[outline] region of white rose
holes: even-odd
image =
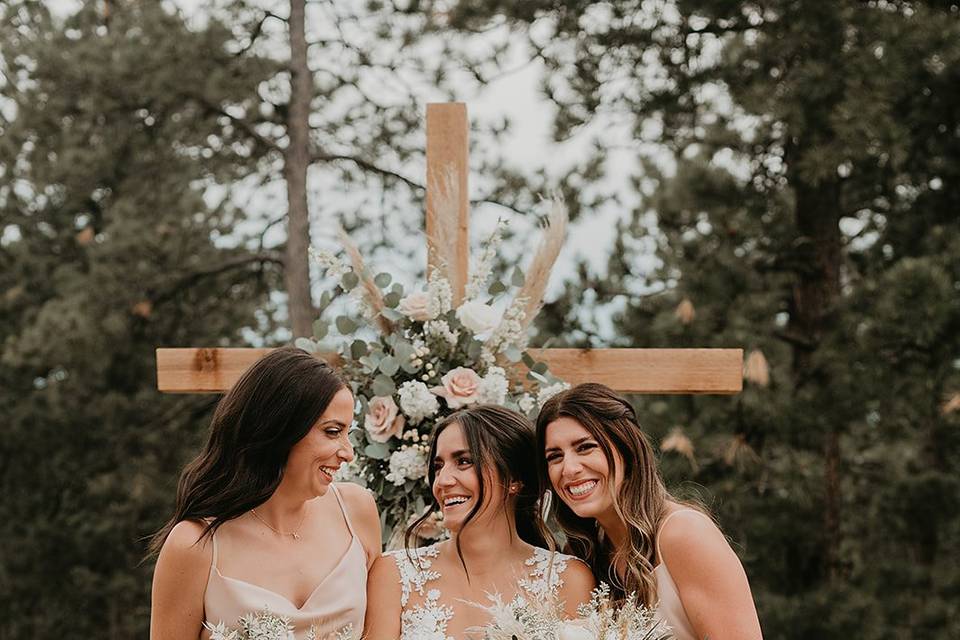
[[[584,626],[583,621],[568,621],[564,622],[558,633],[558,640],[596,640],[595,636]]]
[[[498,326],[500,319],[500,314],[491,306],[475,300],[470,300],[462,304],[456,311],[456,315],[462,324],[476,335],[490,332]]]
[[[364,419],[364,426],[371,440],[382,443],[386,442],[392,437],[401,435],[405,421],[403,416],[398,415],[398,406],[392,397],[385,397],[380,396],[372,398],[368,406],[368,412]]]
[[[431,320],[433,317],[430,312],[430,298],[427,293],[417,291],[411,293],[400,300],[398,310],[405,315],[416,321],[424,321]]]

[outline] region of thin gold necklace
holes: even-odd
[[[300,540],[301,537],[299,533],[305,519],[307,508],[305,505],[303,514],[299,523],[293,532],[282,532],[271,525],[258,514],[255,509],[251,509],[251,513],[262,523],[277,534],[283,536],[292,536],[294,540]]]

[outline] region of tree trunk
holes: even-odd
[[[836,180],[829,180],[816,184],[806,184],[801,176],[794,175],[791,180],[796,196],[796,208],[795,215],[801,259],[793,291],[792,331],[805,338],[804,342],[815,346],[795,345],[793,367],[797,389],[802,388],[806,382],[815,380],[816,388],[830,388],[829,372],[821,368],[816,370],[813,357],[824,335],[829,331],[835,307],[840,297],[840,275],[842,256],[842,240],[839,227],[840,185]],[[824,568],[831,579],[839,577],[840,517],[841,492],[840,479],[840,425],[827,423],[819,425],[823,432],[824,487]]]
[[[309,222],[306,183],[309,164],[309,121],[311,98],[313,94],[312,75],[307,62],[307,47],[305,31],[305,0],[291,0],[289,22],[291,54],[290,64],[291,82],[291,94],[287,120],[288,146],[285,151],[285,165],[284,170],[287,187],[288,205],[287,243],[284,258],[284,276],[287,293],[291,329],[295,337],[311,336],[315,311],[311,298],[310,275],[308,256],[309,239]]]

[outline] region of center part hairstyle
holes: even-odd
[[[542,493],[536,467],[532,462],[537,452],[533,425],[526,417],[515,411],[499,406],[486,404],[472,406],[453,413],[436,424],[431,435],[427,479],[432,488],[436,477],[433,461],[437,453],[437,442],[440,434],[451,425],[457,424],[461,426],[478,480],[479,493],[474,505],[464,521],[463,527],[467,527],[483,507],[484,496],[490,491],[500,493],[502,508],[507,509],[511,502],[513,506],[511,516],[520,539],[534,546],[547,547],[549,534],[541,516],[539,502]],[[418,529],[430,515],[430,510],[409,526],[405,533],[405,546],[409,549]],[[511,483],[518,487],[511,500],[509,491]],[[459,540],[456,547],[463,563]],[[492,486],[488,483],[492,480],[498,484]]]
[[[625,524],[628,534],[626,544],[615,551],[594,518],[580,518],[561,500],[555,500],[557,520],[568,540],[567,551],[585,560],[599,580],[610,583],[613,595],[619,599],[634,591],[640,601],[650,608],[656,603],[656,582],[653,574],[656,551],[655,537],[666,511],[669,496],[659,472],[653,449],[640,427],[635,411],[628,401],[603,384],[584,383],[555,395],[544,404],[537,418],[536,431],[538,452],[537,459],[541,479],[548,487],[550,482],[544,453],[547,427],[561,417],[571,418],[583,426],[599,444],[609,467],[608,485],[616,513]],[[614,477],[622,476],[619,491],[613,492]],[[615,566],[626,567],[623,577],[616,575]]]
[[[151,539],[150,553],[158,552],[172,529],[181,520],[205,522],[204,536],[211,535],[220,526],[265,502],[274,492],[280,483],[290,451],[314,426],[337,393],[348,386],[336,370],[302,349],[287,347],[274,350],[253,364],[218,403],[212,419],[208,441],[200,454],[186,466],[179,480],[174,516]]]

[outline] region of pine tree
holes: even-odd
[[[92,3],[61,24],[40,1],[8,5],[2,12],[3,117],[0,127],[0,402],[4,417],[0,453],[3,490],[0,500],[0,609],[7,613],[0,624],[0,637],[145,637],[148,628],[151,563],[142,564],[145,541],[171,511],[177,472],[198,449],[215,397],[163,396],[156,391],[154,348],[187,344],[242,345],[244,328],[268,334],[274,326],[267,294],[279,284],[280,255],[224,246],[220,242],[244,217],[228,201],[209,203],[206,186],[243,176],[258,155],[235,144],[222,119],[195,96],[223,104],[244,104],[263,76],[254,64],[240,68],[224,48],[230,30],[213,21],[203,30],[188,30],[182,19],[154,3],[137,3],[107,14],[102,3]]]
[[[700,483],[748,567],[767,637],[875,638],[951,636],[957,634],[956,575],[942,568],[955,565],[960,537],[957,436],[960,338],[960,235],[959,210],[960,97],[956,91],[960,58],[960,7],[953,3],[845,2],[811,3],[720,1],[502,4],[468,0],[457,5],[457,23],[475,29],[504,14],[528,32],[548,70],[544,91],[559,107],[554,129],[561,137],[611,112],[631,115],[637,141],[658,141],[672,152],[672,163],[646,157],[635,183],[648,196],[626,233],[647,235],[646,213],[656,214],[660,269],[651,275],[636,272],[637,253],[624,243],[604,279],[590,277],[554,306],[572,318],[582,289],[593,289],[601,302],[650,285],[655,294],[628,297],[616,319],[620,338],[639,346],[744,346],[748,352],[745,391],[734,399],[676,398],[640,400],[644,423],[660,440],[668,478]]]

